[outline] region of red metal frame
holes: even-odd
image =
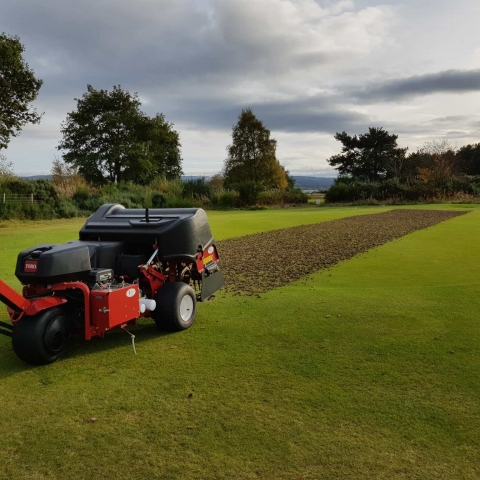
[[[18,312],[26,312],[32,303],[29,300],[25,298],[8,285],[4,281],[0,280],[0,300],[13,310],[11,307],[11,305],[15,306]]]
[[[143,277],[148,283],[149,294],[152,299],[157,291],[163,286],[167,279],[167,277],[161,273],[156,270],[150,265],[146,268],[142,265],[140,268],[140,271]]]
[[[0,279],[0,299],[6,303],[16,308],[7,307],[12,323],[19,322],[24,315],[33,316],[42,311],[68,302],[67,298],[60,296],[46,296],[30,300],[25,298]],[[34,287],[24,287],[24,291],[28,291],[29,294],[39,293],[44,294],[51,292],[63,292],[68,290],[77,289],[81,291],[83,295],[84,305],[84,331],[85,339],[88,340],[95,336],[103,336],[105,329],[91,323],[90,298],[91,292],[87,284],[80,282],[64,282],[62,283],[54,284],[48,287],[42,286],[38,286],[38,290]]]
[[[19,322],[24,315],[33,316],[44,310],[67,303],[68,299],[61,295],[55,296],[52,292],[64,292],[68,290],[77,289],[82,292],[84,304],[84,321],[85,339],[89,340],[95,336],[103,336],[106,329],[92,324],[90,307],[91,303],[91,291],[87,284],[82,282],[66,282],[50,285],[26,285],[23,289],[24,297],[0,279],[0,301],[6,304],[12,323]],[[160,273],[150,265],[140,267],[141,275],[141,284],[149,297],[153,299],[157,291],[168,281],[172,282],[176,281],[177,269],[177,262],[168,261],[168,275]],[[218,262],[218,254],[216,248],[213,244],[204,251],[197,253],[195,260],[197,270],[199,274],[212,262]],[[24,296],[43,295],[37,298],[28,299]],[[146,316],[151,314],[147,311],[139,316]],[[126,323],[135,322],[131,320]]]
[[[82,282],[66,282],[64,283],[56,284],[52,285],[52,291],[64,291],[70,289],[78,289],[82,291],[84,298],[84,311],[85,339],[90,340],[94,336],[98,335],[97,331],[98,329],[91,325],[90,316],[90,291],[89,286]]]

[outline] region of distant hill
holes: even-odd
[[[295,186],[303,190],[321,190],[328,189],[334,182],[336,178],[325,177],[303,176],[297,176],[293,175],[291,176],[295,181]]]
[[[50,180],[52,179],[52,175],[35,175],[33,176],[19,176],[19,178],[26,180]]]
[[[324,190],[329,188],[334,182],[336,178],[324,177],[306,176],[302,176],[290,175],[295,181],[295,186],[303,190]],[[196,180],[202,178],[201,176],[185,176],[180,177],[183,181],[187,181]],[[207,182],[211,177],[209,176],[203,176]]]
[[[209,181],[211,177],[212,176],[206,175],[201,176],[199,175],[182,175],[181,178],[182,181],[194,181],[203,178],[206,180],[204,181]]]

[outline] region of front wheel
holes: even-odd
[[[56,307],[43,311],[32,317],[23,317],[19,322],[14,324],[12,334],[12,345],[15,352],[20,359],[27,363],[37,365],[43,365],[51,363],[60,358],[67,348],[70,337],[70,322],[64,308],[60,307]]]
[[[166,283],[155,295],[156,307],[152,314],[158,328],[162,330],[177,331],[186,330],[193,324],[196,314],[196,297],[195,292],[192,287],[183,282]]]

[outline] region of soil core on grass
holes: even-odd
[[[218,248],[226,280],[226,291],[236,294],[252,294],[261,293],[287,284],[315,272],[329,267],[395,239],[461,215],[468,212],[429,210],[392,210],[384,213],[354,216],[332,221],[277,230],[224,240],[217,243]]]

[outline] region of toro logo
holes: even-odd
[[[27,273],[34,273],[37,271],[38,265],[38,261],[36,260],[26,260],[24,263],[24,272]]]

